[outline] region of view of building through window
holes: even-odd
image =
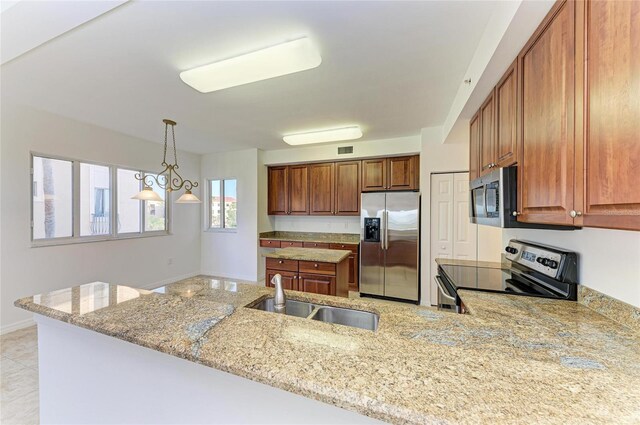
[[[110,234],[110,197],[111,187],[110,169],[106,166],[82,163],[80,165],[80,236],[101,235]]]
[[[233,229],[237,228],[237,179],[229,179],[227,180],[210,180],[210,228],[218,228]]]

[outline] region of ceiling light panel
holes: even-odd
[[[239,56],[191,69],[180,73],[181,80],[201,93],[206,93],[255,82],[311,69],[319,66],[322,60],[318,51],[306,36],[295,40],[286,42]]]
[[[299,145],[319,143],[333,142],[358,139],[362,137],[362,132],[359,126],[351,126],[347,127],[337,128],[317,131],[294,134],[284,136],[282,140],[291,145]]]

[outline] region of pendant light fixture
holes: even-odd
[[[135,178],[143,183],[143,190],[131,198],[134,199],[152,201],[163,201],[159,194],[155,192],[151,186],[153,185],[165,190],[170,193],[184,188],[186,192],[175,201],[177,203],[202,203],[191,191],[193,187],[198,187],[198,182],[193,182],[190,180],[184,180],[178,172],[179,167],[177,157],[177,152],[175,138],[175,130],[176,122],[168,119],[163,119],[165,126],[164,149],[163,160],[161,164],[165,169],[155,175],[144,173],[136,173]],[[174,162],[173,164],[167,162],[168,132],[169,126],[171,128],[173,144]]]

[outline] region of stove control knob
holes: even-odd
[[[518,253],[518,249],[515,248],[510,246],[507,246],[505,249],[505,251],[511,254],[515,254]]]
[[[546,258],[545,258],[542,263],[544,266],[549,267],[551,263],[551,260],[550,260]]]
[[[553,260],[550,260],[548,266],[549,267],[552,269],[557,269],[558,267],[558,262]]]
[[[536,260],[537,263],[542,264],[544,264],[542,263],[546,260],[541,257],[538,257]]]

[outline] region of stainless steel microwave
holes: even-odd
[[[517,166],[512,166],[497,169],[470,182],[470,218],[472,223],[504,228],[531,228],[565,230],[573,230],[574,227],[518,222],[514,214],[517,210]]]

